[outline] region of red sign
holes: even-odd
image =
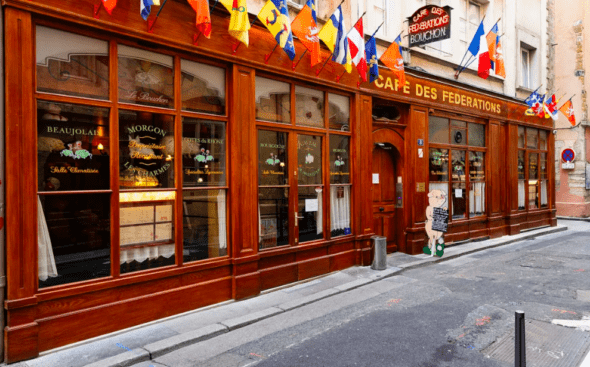
[[[567,148],[562,151],[562,155],[561,156],[563,161],[566,162],[570,162],[574,161],[575,157],[575,151],[574,153],[573,149]]]
[[[427,5],[417,10],[412,16],[408,18],[409,22],[409,47],[417,46],[450,38],[450,22],[451,24],[450,11],[452,8],[448,7],[450,6],[440,7],[433,5]]]

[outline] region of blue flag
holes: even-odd
[[[528,106],[533,107],[542,101],[542,97],[536,92],[538,91],[533,91],[530,96],[526,98],[524,102],[528,105]]]
[[[370,83],[371,83],[378,78],[379,74],[378,64],[378,60],[376,48],[376,41],[374,37],[372,37],[365,43],[366,60],[369,65],[370,77]]]
[[[148,20],[147,19],[150,14],[151,10],[151,6],[155,4],[154,3],[152,0],[140,0],[140,9],[141,15],[144,20]]]
[[[472,40],[468,49],[468,50],[473,56],[477,56],[479,53],[480,49],[481,39],[484,35],[484,33],[483,20],[482,20]]]
[[[281,31],[275,36],[277,41],[287,54],[292,61],[295,56],[295,51],[292,32],[291,27],[291,22],[289,16],[287,4],[286,0],[271,0],[280,13],[280,19],[282,27]]]

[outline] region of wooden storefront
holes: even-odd
[[[556,224],[554,186],[554,140],[549,120],[526,117],[520,101],[409,70],[405,87],[383,67],[378,82],[357,86],[358,74],[345,75],[336,82],[343,69],[330,61],[317,77],[307,54],[296,68],[280,48],[264,63],[276,44],[273,37],[259,24],[250,29],[250,47],[238,47],[227,32],[229,17],[225,10],[214,11],[212,39],[195,38],[194,13],[185,1],[170,0],[150,33],[140,15],[139,1],[120,1],[111,17],[101,8],[96,19],[93,9],[101,0],[4,0],[6,107],[6,227],[7,281],[5,347],[7,363],[35,357],[40,352],[229,299],[244,299],[270,288],[350,267],[371,264],[371,235],[388,236],[388,250],[418,255],[425,244],[425,212],[429,189],[446,189],[452,213],[445,242],[516,234],[527,228]],[[298,57],[305,48],[296,41]]]

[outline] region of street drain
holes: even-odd
[[[583,353],[590,344],[590,334],[583,332],[542,322],[535,320],[527,320],[525,327],[526,353],[526,361],[528,366],[545,367],[566,367],[577,366],[584,356]],[[513,329],[481,352],[488,357],[511,364],[514,363],[514,351],[515,347],[514,334]]]

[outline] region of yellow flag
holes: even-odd
[[[248,46],[249,42],[248,31],[251,27],[248,17],[247,4],[246,0],[219,0],[226,8],[231,16],[230,22],[228,30],[231,36]]]

